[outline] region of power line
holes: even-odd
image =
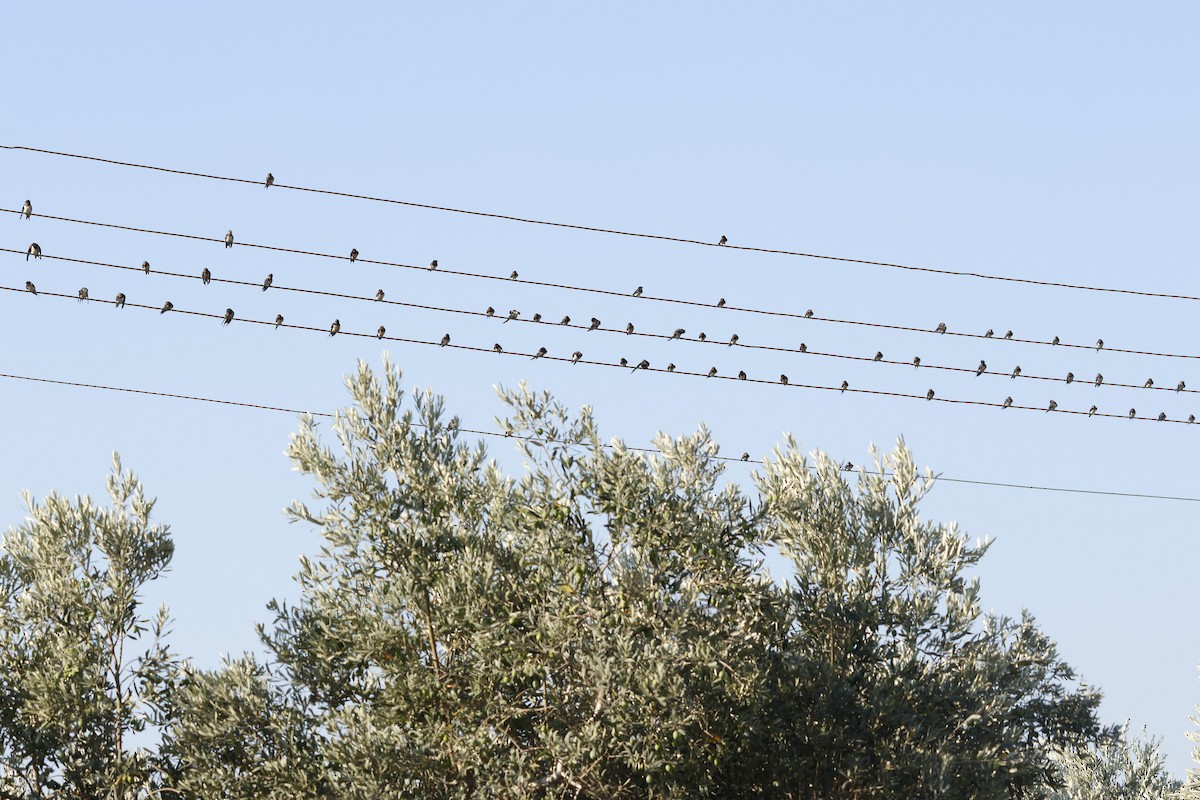
[[[543,325],[555,329],[566,328],[574,330],[595,331],[671,341],[676,340],[693,344],[725,346],[729,343],[715,339],[690,337],[681,332],[680,336],[600,326],[591,326],[570,322],[510,317],[506,315],[393,300],[378,296],[364,296],[271,283],[270,289],[278,291],[292,292],[359,301],[374,304],[382,304],[461,315],[497,319],[501,321]],[[913,362],[883,358],[880,352],[878,358],[812,350],[804,344],[803,349],[747,343],[739,340],[735,345],[740,348],[909,367]],[[1153,385],[1149,386],[1105,380],[1099,382],[1082,375],[1077,381],[1072,372],[1070,378],[1043,376],[1021,372],[1016,376],[1025,379],[1065,383],[1093,384],[1097,386],[1186,393],[1200,393],[1197,389]],[[159,269],[155,269],[147,273],[191,280],[201,280],[260,289],[263,283],[210,276],[206,279],[198,274],[188,274]],[[1000,377],[1014,377],[1007,371],[949,366],[921,361],[920,368]],[[61,256],[43,254],[41,258],[135,272],[144,272],[146,268]],[[20,255],[25,251],[0,247],[0,251]]]
[[[752,378],[743,372],[735,376],[720,375],[714,366],[707,374],[680,369],[654,367],[645,359],[632,366],[631,372],[643,371],[675,376],[688,376],[708,379],[713,378],[793,389],[803,389],[913,399],[960,405],[1042,412],[1053,410],[1058,414],[1116,418],[1190,425],[1195,422],[1194,416],[1187,420],[1167,418],[1164,412],[1159,418],[1138,416],[1133,408],[1127,415],[1105,413],[1097,410],[1079,411],[1060,408],[1051,400],[1052,408],[1045,408],[1017,405],[1008,398],[1004,403],[937,397],[931,388],[927,395],[852,387],[846,381],[839,387],[786,381]],[[537,353],[523,352],[450,343],[449,333],[439,342],[411,338],[358,332],[342,329],[332,330],[278,320],[274,322],[205,312],[187,310],[174,307],[164,308],[131,302],[123,297],[119,306],[153,311],[223,320],[227,324],[235,320],[243,323],[361,338],[382,340],[484,353],[493,352],[500,355],[630,370],[631,364],[625,359],[618,363],[550,355],[543,346]],[[32,292],[27,288],[0,286],[0,290],[43,297],[84,300],[79,296],[44,291]],[[117,301],[90,297],[86,301],[117,305]]]
[[[1158,298],[1197,301],[1200,296],[1096,286],[919,266],[790,250],[704,241],[690,238],[581,225],[458,208],[310,187],[273,183],[274,188],[369,201],[544,226],[710,247],[721,247],[732,250],[789,256],[934,274],[1060,288]],[[242,184],[263,185],[263,181],[222,176],[22,146],[0,145],[0,149],[18,150],[174,174]]]
[[[0,378],[61,386],[118,392],[160,398],[178,399],[209,403],[224,406],[298,414],[308,414],[315,417],[334,418],[334,414],[328,412],[306,411],[278,406],[134,388],[112,386],[4,373],[0,373]],[[1116,491],[1060,487],[958,478],[939,475],[934,480],[973,485],[1079,494],[1171,501],[1200,502],[1200,498]],[[551,440],[454,426],[455,431],[498,438],[507,438],[541,444],[587,444],[579,441]],[[714,459],[727,462],[763,465],[765,461],[758,459],[745,459],[709,454]],[[625,449],[652,454],[662,454],[658,449],[622,445]],[[890,474],[863,469],[864,474],[889,476]],[[425,428],[423,424],[413,422],[413,426]],[[607,449],[614,448],[609,444],[600,444]]]
[[[1063,342],[1057,336],[1052,340],[1028,339],[1014,336],[994,337],[990,332],[981,334],[937,328],[929,328],[818,316],[811,309],[803,313],[761,309],[731,305],[721,300],[714,303],[643,294],[636,296],[638,300],[745,313],[758,315],[908,332],[1057,347],[1068,349],[1097,350],[1126,354],[1185,359],[1200,359],[1199,354],[1183,354],[1094,345]],[[276,252],[429,272],[439,274],[543,287],[629,299],[630,293],[520,278],[499,276],[438,267],[434,269],[426,266],[313,251],[234,240],[233,245]],[[31,217],[77,224],[213,243],[225,243],[223,238],[151,229],[32,212]],[[21,211],[3,208],[0,212],[23,215]]]

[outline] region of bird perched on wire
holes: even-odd
[[[698,341],[702,342],[706,341],[707,337],[705,332],[700,332],[697,338],[699,340]]]
[[[1097,413],[1098,409],[1096,405],[1094,405],[1089,409],[1088,416],[1090,417],[1094,415]]]
[[[847,461],[842,465],[842,471],[852,471],[854,468],[853,462]]]
[[[985,334],[984,333],[984,338],[992,338],[994,335],[994,330],[989,328]]]
[[[385,294],[384,289],[378,289],[375,296],[374,300],[378,302],[384,300]]]
[[[485,316],[489,317],[493,317],[495,313],[495,309],[489,305],[485,312]]]
[[[1008,330],[1005,335],[1004,338],[1006,340],[1011,340],[1013,337],[1013,332],[1012,330]]]
[[[572,364],[577,364],[583,355],[581,351],[576,351],[572,354],[571,361]]]
[[[981,360],[975,372],[975,376],[978,377],[986,371],[987,367],[985,360]]]
[[[1164,421],[1166,420],[1166,416],[1165,412],[1160,412],[1157,418],[1157,421]]]
[[[532,323],[542,323],[542,315],[539,313],[535,313],[532,318]]]
[[[1056,346],[1060,344],[1060,338],[1057,336],[1055,336],[1052,341],[1051,344]]]
[[[601,321],[597,318],[593,317],[589,326],[588,331],[592,331],[597,329],[601,326]]]
[[[630,364],[628,364],[628,359],[623,357],[619,359],[619,365],[622,367],[626,367]]]
[[[634,326],[631,322],[626,325],[625,331],[626,335],[630,335],[634,333]]]
[[[841,383],[840,390],[843,394],[849,387],[848,381],[845,380]]]
[[[532,356],[531,360],[540,358],[546,355],[548,351],[545,347],[540,347],[533,357]]]
[[[22,207],[19,217],[28,220],[32,214],[32,205],[30,200],[26,199]]]
[[[676,365],[672,362],[668,364],[667,369],[668,372],[674,372],[676,368]]]
[[[805,318],[812,318],[814,315],[814,311],[810,308],[811,309],[807,309],[804,315]]]
[[[227,308],[224,315],[223,320],[223,325],[227,326],[231,323],[234,318],[234,310],[231,308]]]
[[[1104,342],[1102,339],[1098,339],[1096,343],[1096,350],[1098,351],[1103,348],[1104,344]]]
[[[878,362],[882,361],[883,357],[883,355],[881,351],[877,351],[877,352],[874,357],[873,361]]]
[[[739,338],[738,334],[734,333],[731,337],[728,343],[728,346],[732,346],[738,343]]]
[[[1010,374],[1010,379],[1014,379],[1021,374],[1021,367],[1018,365],[1014,367],[1011,376]]]
[[[919,356],[915,356],[912,363],[913,363],[914,369],[921,367],[921,359]]]
[[[518,279],[519,276],[517,271],[513,270],[510,275],[509,278],[510,280],[514,280]]]
[[[1073,372],[1068,372],[1065,381],[1068,385],[1069,384],[1074,381],[1074,376]]]
[[[643,359],[633,368],[632,372],[636,372],[637,369],[645,370],[649,368],[650,364],[648,360]]]
[[[728,237],[723,234],[718,242],[718,246],[723,246],[727,245],[728,241]]]
[[[381,325],[377,331],[377,339],[381,340],[385,337],[386,330],[385,326]]]
[[[262,286],[262,290],[264,292],[270,288],[273,282],[273,273],[269,273],[267,277],[265,278]]]
[[[329,336],[331,337],[336,335],[340,330],[340,320],[336,319],[331,325],[329,331]]]
[[[1154,384],[1153,379],[1147,379],[1143,387],[1144,388],[1153,388]]]
[[[935,398],[935,393],[933,389],[928,389],[926,396],[926,400],[930,401]]]
[[[26,291],[31,293],[37,296],[38,293],[34,284],[30,281],[25,281],[25,287]]]
[[[160,315],[166,313],[174,308],[172,301],[167,300],[164,304],[160,311]]]
[[[747,380],[747,375],[745,371],[739,371],[737,376],[739,380]]]
[[[494,343],[493,348],[494,352],[500,353],[504,353],[502,346],[498,343]]]
[[[284,318],[282,314],[277,314],[275,321],[275,330],[284,323]]]
[[[42,259],[42,249],[40,245],[35,242],[28,245],[26,256],[26,261],[28,261],[31,255],[36,259]]]
[[[1196,419],[1194,414],[1189,414],[1187,421],[1188,424],[1192,424],[1194,423]]]
[[[1012,406],[1013,400],[1011,396],[1008,396],[1004,401],[1002,405],[1002,409],[1006,409]]]
[[[643,293],[643,286],[639,286],[633,291],[632,296],[635,297],[641,297]]]
[[[147,261],[143,261],[142,265],[142,269],[145,274],[149,275],[151,270],[150,263]]]
[[[940,322],[934,331],[940,334],[944,334],[947,332],[947,328],[946,323]]]
[[[1132,407],[1129,411],[1128,416],[1131,420],[1132,419],[1134,418],[1136,414],[1136,410]]]
[[[1057,403],[1051,398],[1047,409],[1047,413],[1053,411],[1057,410]]]
[[[268,172],[265,181],[265,188],[269,189],[274,183],[275,179],[272,173]]]
[[[212,275],[210,269],[204,268],[201,273],[201,279],[203,285],[207,285],[211,283]]]
[[[1094,385],[1097,387],[1101,386],[1103,382],[1103,375],[1098,373],[1094,381]]]
[[[562,319],[559,324],[562,325],[569,325],[571,321],[570,316],[565,315]]]
[[[715,366],[710,368],[710,369],[707,373],[706,377],[709,378],[713,377],[717,375],[717,369]]]
[[[359,252],[355,247],[350,251],[349,260],[353,264],[358,258]]]
[[[447,332],[442,338],[439,346],[444,347],[450,343],[451,339],[450,335]]]
[[[789,384],[788,376],[785,374],[780,374],[780,383],[785,386]]]
[[[433,259],[428,266],[428,270],[432,271],[438,268],[438,259]]]
[[[515,309],[510,309],[507,317],[502,324],[507,324],[507,322],[517,319],[520,315],[519,311]]]
[[[230,228],[224,238],[225,249],[233,248],[234,240],[234,236],[232,231]]]
[[[716,305],[716,307],[721,308],[725,307],[726,303],[726,302],[725,298],[721,297],[718,301]]]
[[[686,333],[685,329],[681,328],[676,328],[670,338],[670,340],[674,340],[679,339]]]
[[[89,293],[87,287],[81,287],[78,293],[78,301],[85,301],[89,300]]]
[[[1186,387],[1185,381],[1180,380],[1175,390],[1177,393],[1183,391]]]
[[[124,308],[126,304],[126,297],[124,293],[118,293],[115,298],[114,304],[114,308]]]

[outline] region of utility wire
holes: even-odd
[[[1059,414],[1133,419],[1150,422],[1154,421],[1190,425],[1195,422],[1194,415],[1187,420],[1166,418],[1165,412],[1158,418],[1137,415],[1133,408],[1129,414],[1110,414],[1096,410],[1080,411],[1058,408],[1055,403],[1052,409],[1019,405],[1007,398],[1004,403],[937,397],[931,388],[928,395],[851,387],[845,382],[839,387],[786,381],[751,378],[743,372],[736,377],[718,374],[714,366],[708,373],[653,367],[646,359],[632,366],[624,359],[618,363],[549,355],[544,347],[534,354],[494,347],[490,348],[449,343],[451,338],[447,333],[440,342],[342,330],[339,326],[336,331],[312,326],[289,323],[279,320],[275,322],[181,309],[173,306],[167,309],[121,299],[120,306],[153,311],[223,320],[227,324],[235,320],[244,323],[369,339],[374,339],[484,353],[492,352],[504,356],[615,368],[657,373],[666,375],[711,378],[796,389],[807,389],[931,401],[960,405],[1042,412],[1053,410]],[[40,297],[49,297],[117,305],[117,301],[42,291],[32,292],[27,288],[0,286],[0,290]]]
[[[586,331],[595,331],[671,341],[675,340],[696,344],[727,346],[728,342],[717,339],[690,337],[684,334],[678,336],[608,327],[529,319],[482,311],[459,309],[400,301],[384,298],[289,286],[272,282],[270,290],[308,294],[454,314],[495,319],[503,323],[510,322],[542,325],[555,329],[564,328]],[[741,348],[910,367],[913,362],[819,351],[802,344],[802,349],[746,343],[739,340],[735,345]],[[949,366],[922,361],[919,368],[1000,377],[1014,377],[1009,371]],[[1103,379],[1098,386],[1200,394],[1200,390],[1166,386],[1125,383]],[[44,254],[43,258],[72,263],[103,267],[134,272],[146,272],[142,267]],[[1096,385],[1094,380],[1082,375],[1078,378],[1042,376],[1020,372],[1016,377],[1033,380]],[[215,277],[210,274],[207,281],[261,289],[263,283]],[[148,274],[195,280],[204,280],[200,274],[188,274],[153,268]],[[0,247],[0,252],[22,255],[24,251]]]
[[[315,411],[306,411],[278,406],[124,387],[119,387],[5,373],[0,373],[0,378],[61,386],[118,392],[161,398],[189,400],[227,406],[296,414],[308,414],[315,417],[336,418],[334,413]],[[934,480],[973,485],[1080,494],[1170,501],[1200,502],[1200,498],[1116,491],[1059,487],[957,478],[939,475]],[[498,438],[507,438],[539,444],[587,444],[583,442],[566,440],[552,440],[453,426],[454,431]],[[758,459],[744,459],[710,454],[713,459],[727,462],[765,465],[766,461]],[[651,454],[662,454],[658,449],[622,445],[624,449]],[[862,469],[863,474],[890,476],[890,473]],[[605,449],[612,449],[615,445],[601,444]],[[413,422],[414,427],[428,427],[420,423]],[[816,470],[815,466],[809,465],[810,470]]]
[[[274,188],[369,201],[544,226],[647,239],[749,252],[764,253],[959,277],[965,277],[1038,286],[1181,300],[1200,301],[1200,296],[1087,285],[919,266],[782,249],[714,242],[689,238],[605,228],[529,218],[491,212],[465,209],[302,186],[273,183]],[[264,181],[215,175],[22,146],[0,145],[0,149],[18,150],[214,180],[260,186]]]
[[[928,328],[818,316],[810,309],[804,313],[759,309],[726,304],[723,299],[714,303],[642,294],[635,299],[702,308],[719,309],[750,314],[919,333],[1087,350],[1094,349],[1127,354],[1186,359],[1200,359],[1200,354],[1183,354],[1064,342],[1057,337],[1052,340],[1029,339],[1013,336],[995,337],[989,333],[981,334],[937,328]],[[305,250],[235,240],[232,245],[290,254],[311,256],[343,261],[424,271],[448,275],[559,289],[614,297],[631,298],[631,293],[534,280],[493,275],[444,268],[440,266],[435,269],[426,266]],[[151,229],[37,213],[29,216],[57,221],[155,235],[224,244],[223,238]],[[22,211],[0,207],[0,212],[23,215]]]

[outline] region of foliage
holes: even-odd
[[[1165,767],[1165,758],[1158,748],[1162,740],[1142,737],[1129,738],[1127,724],[1115,735],[1104,739],[1089,747],[1073,750],[1062,755],[1059,762],[1061,788],[1052,795],[1052,800],[1165,800],[1178,797],[1180,782],[1170,776]]]

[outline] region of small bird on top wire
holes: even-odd
[[[32,205],[30,200],[26,199],[19,214],[19,218],[30,219],[32,212]]]
[[[359,251],[355,248],[352,248],[349,255],[349,260],[352,264],[356,261],[359,255]]]
[[[728,244],[728,239],[726,235],[722,235],[718,243],[719,246],[724,246]]]
[[[438,259],[433,259],[430,263],[428,270],[432,271],[437,269],[438,265]]]
[[[704,333],[703,331],[699,333],[698,338],[697,336],[698,341],[702,342],[706,341],[707,337],[705,331]]]
[[[1011,340],[1013,337],[1013,332],[1012,330],[1008,330],[1005,335],[1004,338],[1006,340]]]
[[[223,320],[223,325],[227,326],[231,323],[234,318],[234,310],[231,308],[227,308],[224,315]]]
[[[1177,393],[1180,392],[1186,388],[1185,382],[1181,380],[1177,385],[1175,390]]]
[[[336,319],[331,325],[329,331],[329,336],[331,337],[336,335],[340,330],[340,320]]]
[[[42,259],[42,249],[40,245],[35,242],[29,245],[26,254],[26,261],[28,261],[31,255],[36,259]]]
[[[676,368],[676,365],[672,362],[668,364],[667,369],[668,372],[674,372]]]
[[[1104,345],[1104,343],[1103,339],[1098,339],[1096,343],[1096,350],[1098,351],[1102,349]]]
[[[1073,382],[1075,377],[1073,372],[1068,372],[1065,381],[1068,385]]]
[[[717,368],[715,367],[711,367],[706,376],[708,379],[717,375]]]
[[[519,276],[517,271],[513,270],[510,275],[509,278],[510,280],[514,280],[518,279]]]
[[[149,275],[151,271],[150,263],[147,261],[143,261],[142,265],[142,269],[145,274]]]
[[[1195,415],[1193,414],[1189,414],[1187,421],[1188,424],[1193,424],[1196,420]]]
[[[232,231],[230,228],[224,238],[225,249],[233,248],[234,240],[234,236]]]
[[[915,356],[912,363],[913,363],[914,369],[921,367],[921,359],[919,356]]]
[[[807,310],[806,311],[804,315],[805,318],[811,318],[814,316],[814,312],[811,308]]]
[[[877,352],[874,357],[873,361],[878,362],[882,361],[883,359],[883,355],[881,351],[877,351]]]
[[[542,323],[542,315],[539,313],[535,313],[532,318],[532,322],[537,323]]]
[[[494,307],[489,306],[485,312],[485,316],[489,317],[493,317],[495,313]]]
[[[262,285],[262,291],[267,291],[271,286],[273,282],[273,273],[269,273],[265,279]]]
[[[1055,345],[1059,345],[1061,340],[1058,336],[1055,336],[1052,341],[1051,344],[1057,346]]]
[[[270,188],[274,183],[275,179],[272,173],[268,172],[265,181],[265,188]]]
[[[1166,416],[1165,412],[1160,412],[1157,418],[1157,421],[1164,421],[1166,420]]]
[[[984,338],[992,338],[994,335],[994,330],[989,328],[985,334],[984,333]]]
[[[725,298],[721,297],[716,305],[717,305],[718,308],[722,308],[726,306],[726,302]]]
[[[780,374],[780,383],[786,386],[789,383],[787,374]]]
[[[375,296],[375,301],[384,301],[385,293],[383,289],[378,289]]]
[[[632,322],[628,323],[625,329],[626,335],[632,335],[634,332],[634,326]]]
[[[940,334],[945,334],[947,331],[947,325],[943,322],[939,324],[934,331]]]
[[[745,371],[739,371],[737,376],[739,380],[747,380],[747,375]]]
[[[635,297],[641,297],[643,293],[643,286],[639,286],[633,291],[632,296]]]
[[[741,461],[749,461],[750,455],[748,452],[744,452],[741,457]]]
[[[630,364],[628,364],[628,359],[623,357],[619,359],[619,365],[622,367],[626,367]]]
[[[1153,388],[1154,384],[1154,383],[1153,379],[1147,379],[1143,387],[1144,388]]]
[[[504,352],[502,346],[498,343],[494,343],[493,348],[494,352],[500,353]]]
[[[570,316],[566,315],[562,319],[559,324],[562,325],[566,325],[570,324],[571,320]]]

